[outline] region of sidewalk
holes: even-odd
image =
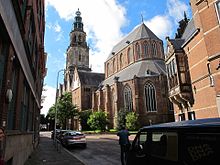
[[[71,155],[61,146],[60,145],[60,149],[58,152],[53,142],[53,140],[47,137],[45,137],[41,135],[40,140],[40,142],[38,146],[31,155],[24,165],[62,165],[67,164],[72,165],[70,164],[79,165],[84,165],[82,162],[77,159],[72,155]]]

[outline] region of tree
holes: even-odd
[[[56,109],[55,104],[53,104],[51,108],[50,106],[48,113],[47,114],[47,118],[51,117],[49,118],[52,120],[56,119],[55,118],[55,107]]]
[[[117,129],[119,130],[124,126],[126,125],[126,116],[127,112],[126,109],[122,108],[121,108],[118,113],[117,118]]]
[[[82,128],[82,130],[91,130],[91,128],[89,124],[87,123],[90,115],[92,114],[92,110],[90,109],[88,110],[84,110],[80,112],[79,111],[79,116]]]
[[[73,119],[75,115],[76,117],[78,114],[78,110],[76,106],[72,104],[72,94],[69,92],[64,93],[58,100],[57,103],[57,117],[62,127],[68,128],[67,127],[68,119]]]
[[[119,130],[124,126],[130,130],[136,130],[138,127],[138,115],[134,112],[130,112],[126,109],[125,108],[121,108],[118,113],[117,118],[117,129]]]
[[[96,111],[98,112],[94,112],[89,116],[88,123],[93,130],[100,130],[102,131],[106,129],[107,123],[108,125],[107,114],[105,112],[101,111]]]
[[[129,112],[128,114],[127,112],[125,119],[126,117],[126,127],[130,130],[136,130],[138,127],[138,115],[134,112]]]

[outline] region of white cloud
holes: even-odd
[[[46,116],[49,109],[55,102],[56,90],[56,89],[50,86],[46,86],[44,87],[45,91],[43,91],[42,96],[45,96],[45,99],[42,105],[43,107],[41,110],[41,114],[45,114],[45,116]]]
[[[61,32],[61,26],[57,23],[59,22],[56,22],[54,28],[55,32],[59,32],[57,33]]]
[[[168,16],[161,16],[159,15],[154,17],[150,20],[145,21],[145,23],[151,30],[151,31],[161,39],[164,40],[166,36],[167,36],[171,35],[172,29],[172,23],[169,18]]]
[[[185,3],[180,1],[181,0],[168,0],[167,3],[168,12],[171,18],[172,17],[175,21],[175,23],[177,23],[181,20],[183,19],[184,12],[188,13],[189,12],[189,8]]]

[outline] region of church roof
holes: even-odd
[[[197,29],[194,23],[194,19],[192,18],[188,23],[184,32],[181,38],[182,39],[186,40],[185,41],[185,42],[189,40],[193,34],[197,31]]]
[[[78,70],[78,73],[80,81],[82,85],[97,86],[97,88],[99,84],[104,80],[105,76],[103,73],[98,73],[87,71],[89,72],[85,71]]]
[[[185,41],[186,40],[182,39],[178,38],[179,39],[170,39],[170,41],[173,45],[175,47],[173,48],[177,50],[181,49],[181,47]]]
[[[128,80],[130,80],[134,78],[134,76],[139,77],[144,77],[157,76],[161,74],[166,74],[166,70],[164,61],[162,60],[143,60],[145,61],[140,61],[132,64],[127,67],[119,72],[104,80],[101,85],[105,86],[106,84],[111,85],[114,83],[114,78],[117,77],[118,77],[118,81],[121,82]],[[148,71],[148,75],[147,73]]]
[[[111,58],[112,56],[113,58],[114,53],[116,53],[120,51],[126,47],[131,43],[140,39],[147,38],[145,39],[161,40],[143,23],[138,26],[126,36],[126,37],[113,47],[112,52],[114,52],[113,54],[111,53],[107,59],[107,60]]]

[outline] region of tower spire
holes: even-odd
[[[83,25],[82,21],[81,12],[79,11],[79,7],[78,9],[75,14],[76,14],[74,22],[74,29],[73,30],[83,31]]]

